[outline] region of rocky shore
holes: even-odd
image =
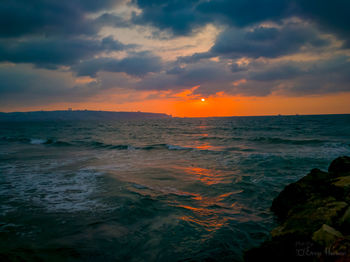
[[[245,261],[284,261],[350,261],[350,157],[344,156],[336,159],[329,165],[328,172],[315,169],[298,181],[287,186],[274,200],[272,204],[271,209],[275,214],[278,220],[278,226],[272,230],[270,239],[266,241],[259,247],[254,248],[246,252],[244,257]]]

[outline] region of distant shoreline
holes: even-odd
[[[4,112],[0,112],[0,122],[7,121],[20,121],[43,120],[105,120],[128,119],[145,119],[172,118],[176,119],[199,118],[234,118],[263,117],[293,117],[316,116],[343,116],[350,115],[350,113],[330,114],[282,114],[260,115],[251,115],[213,116],[191,116],[187,117],[175,116],[169,115],[165,113],[158,113],[135,111],[114,111],[92,110],[81,110],[54,110],[26,111]]]
[[[52,120],[56,121],[83,120],[108,120],[131,119],[148,119],[171,118],[173,116],[161,113],[137,112],[124,112],[102,111],[78,110],[58,110],[56,111],[40,111],[20,112],[16,112],[4,113],[0,112],[0,122],[9,121],[43,121]]]

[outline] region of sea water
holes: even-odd
[[[274,216],[270,210],[271,202],[286,185],[299,179],[314,167],[326,170],[331,160],[342,155],[350,155],[350,115],[327,115],[323,116],[292,116],[162,119],[106,121],[88,121],[68,122],[60,121],[16,122],[0,123],[0,259],[4,261],[10,259],[35,261],[242,261],[244,251],[258,245],[268,237],[269,232],[275,225]]]

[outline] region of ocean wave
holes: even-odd
[[[211,136],[207,136],[199,138],[199,140],[225,140],[226,138],[225,137]]]
[[[168,145],[166,145],[169,150],[193,150],[193,148],[188,147],[184,147],[176,145],[166,144]]]
[[[71,147],[90,148],[100,150],[126,150],[124,151],[133,150],[143,150],[147,151],[156,150],[184,151],[201,151],[212,152],[235,151],[247,151],[246,149],[238,147],[232,147],[232,146],[217,148],[202,148],[194,146],[185,146],[167,143],[143,145],[118,144],[106,143],[98,141],[73,140],[68,142],[55,139],[51,138],[17,138],[1,137],[0,141],[2,140],[8,142],[14,142],[28,144],[35,146],[61,147]]]
[[[125,144],[120,144],[116,145],[110,144],[106,144],[102,142],[93,141],[91,142],[84,142],[78,141],[77,144],[85,146],[92,147],[99,149],[107,149],[124,150],[130,150],[135,149],[133,146]]]
[[[299,145],[322,144],[328,142],[326,141],[315,139],[302,139],[298,140],[294,139],[286,139],[275,137],[255,137],[257,138],[249,139],[250,141],[266,143],[275,144],[286,144]]]
[[[228,141],[227,145],[223,146],[220,148],[202,148],[194,146],[185,146],[168,143],[138,145],[106,143],[102,141],[86,140],[80,140],[64,141],[53,138],[33,137],[29,138],[23,137],[14,137],[4,136],[0,138],[0,142],[11,143],[20,143],[29,144],[33,146],[64,147],[74,147],[91,148],[99,150],[144,150],[149,151],[154,150],[187,151],[227,152],[234,151],[247,152],[256,151],[249,147],[234,146],[228,140],[239,140],[244,138],[232,137],[223,137],[217,136],[199,138],[199,140],[207,140],[216,139]],[[296,145],[319,146],[335,149],[340,149],[349,148],[349,144],[344,143],[337,141],[328,141],[317,139],[291,139],[276,137],[256,137],[254,138],[247,138],[246,141],[265,144],[277,144]]]
[[[62,146],[70,146],[73,145],[68,142],[62,141],[61,141],[53,139],[45,139],[31,138],[30,140],[30,144],[35,145],[45,145]]]
[[[87,145],[91,145],[96,148],[110,149],[119,150],[160,150],[164,149],[171,150],[192,150],[193,148],[178,146],[179,145],[165,144],[154,144],[142,146],[136,146],[121,144],[117,145],[111,144],[107,144],[100,142],[92,142],[90,143],[85,144]]]
[[[19,142],[26,143],[30,142],[30,138],[16,137],[12,137],[2,136],[4,137],[0,137],[0,141],[3,142]]]
[[[62,141],[50,138],[33,138],[11,137],[0,137],[0,141],[12,143],[14,142],[35,145],[39,145],[62,146],[76,146],[91,147],[97,149],[125,150],[158,150],[162,149],[173,150],[191,150],[195,148],[183,147],[178,145],[168,144],[154,144],[142,146],[136,146],[125,144],[110,144],[97,141],[89,141],[75,140],[70,142]]]
[[[2,137],[1,136],[0,141],[4,142],[13,143],[21,143],[35,145],[45,145],[64,146],[68,146],[73,145],[68,142],[56,140],[57,139],[45,138],[34,138],[16,137]]]
[[[30,144],[36,145],[39,144],[45,144],[49,141],[45,139],[43,139],[31,138],[30,140]]]

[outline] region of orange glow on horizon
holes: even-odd
[[[73,108],[73,110],[82,110],[86,109],[91,110],[118,111],[136,111],[160,113],[165,113],[177,117],[203,117],[226,116],[245,116],[268,115],[275,115],[280,114],[284,115],[307,114],[350,114],[350,93],[343,93],[328,95],[292,97],[272,95],[261,97],[230,96],[221,92],[206,98],[202,98],[192,92],[198,87],[193,88],[171,96],[170,92],[163,92],[156,98],[149,99],[148,96],[155,94],[155,92],[146,91],[141,95],[135,101],[119,103],[118,100],[123,99],[124,96],[117,94],[104,94],[99,97],[95,97],[89,101],[72,103],[71,102],[51,104],[48,106],[30,106],[2,108],[2,111],[24,111],[47,110],[65,110],[68,108]]]

